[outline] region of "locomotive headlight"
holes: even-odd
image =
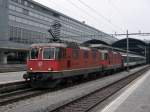
[[[52,69],[53,68],[48,68],[48,71],[51,71]]]
[[[31,72],[33,69],[34,68],[30,68]]]

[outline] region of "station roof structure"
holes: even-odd
[[[140,55],[147,55],[145,54],[146,52],[147,43],[144,42],[144,41],[132,38],[128,38],[129,42],[129,51],[135,52]],[[113,43],[112,46],[115,47],[120,48],[126,50],[127,48],[127,38],[123,39],[122,39]]]
[[[89,44],[98,44],[109,45],[107,42],[95,39],[90,40],[86,41],[82,44],[86,44],[84,45]]]

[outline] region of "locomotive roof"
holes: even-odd
[[[90,48],[81,46],[78,48],[85,50],[92,50]]]
[[[44,47],[42,46],[49,47],[66,47],[68,46],[64,43],[39,43],[37,44],[32,44],[31,47]]]
[[[31,47],[62,47],[67,48],[67,47],[80,49],[89,50],[91,49],[89,48],[84,46],[80,46],[74,43],[39,43],[37,44],[32,44]]]
[[[98,50],[102,53],[108,53],[108,50]]]

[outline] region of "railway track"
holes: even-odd
[[[99,104],[106,100],[108,98],[113,95],[118,91],[127,85],[138,77],[142,75],[144,73],[150,68],[148,67],[145,68],[122,79],[107,86],[93,92],[85,96],[83,96],[66,104],[64,104],[52,110],[49,111],[51,112],[88,112]]]
[[[62,86],[61,88],[59,87],[57,87],[53,89],[47,89],[43,90],[31,88],[29,84],[27,82],[21,81],[22,82],[17,82],[11,83],[0,85],[0,106],[2,106],[13,103],[14,102],[15,102],[26,99],[37,96],[48,93],[54,91],[64,88],[66,88]]]
[[[0,94],[1,94],[14,91],[21,89],[25,89],[30,87],[28,83],[24,81],[18,81],[20,82],[15,82],[3,84],[0,84]]]
[[[121,81],[124,80],[124,79],[117,81],[117,82],[110,85],[94,92],[69,103],[65,104],[62,106],[54,109],[52,112],[60,112],[58,111],[64,112],[68,112],[72,110],[75,110],[72,112],[79,112],[76,110],[81,110],[81,112],[87,112],[83,110],[86,109],[84,108],[89,109],[96,105],[100,102],[104,100],[111,95],[123,87],[127,84],[131,82],[133,80],[138,76],[139,76],[148,69],[147,68],[147,67],[140,71],[139,73],[139,71],[135,74],[131,75],[126,78],[125,79],[128,79],[128,77],[134,77],[127,81]],[[1,85],[0,86],[0,106],[6,105],[11,103],[15,102],[29,98],[44,94],[49,92],[58,90],[66,87],[60,87],[56,88],[53,90],[47,89],[49,90],[37,90],[30,87],[29,84],[23,81],[20,82],[12,83]],[[123,86],[116,87],[119,85],[123,85]],[[126,83],[124,84],[124,82],[128,82]],[[110,94],[105,94],[108,93]],[[114,86],[115,85],[117,86]],[[113,88],[115,89],[112,89]],[[113,90],[115,91],[112,91]]]
[[[45,93],[49,91],[34,90],[36,89],[30,88],[28,89],[20,90],[8,93],[4,94],[1,94],[0,97],[0,106],[6,105],[11,103],[15,102],[29,98],[37,96]]]
[[[28,83],[24,81],[20,81],[22,82],[17,82],[11,83],[0,85],[0,106],[6,105],[11,103],[26,99],[28,98],[37,96],[51,91],[52,90],[38,90],[30,87]]]
[[[24,81],[19,81],[21,82],[14,82],[5,84],[1,84],[0,87],[0,106],[2,106],[2,105],[10,103],[14,101],[18,101],[19,100],[19,96],[16,95],[23,94],[32,90],[32,87],[31,89],[28,83]]]

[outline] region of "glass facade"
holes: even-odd
[[[52,10],[37,3],[33,1],[23,0],[9,0],[8,9],[9,7],[9,13],[8,17],[10,22],[9,23],[9,40],[12,41],[29,44],[43,42],[48,42],[48,41],[51,37],[48,33],[48,29],[50,29],[51,28],[55,34],[57,36],[62,39],[67,40],[82,42],[92,39],[101,39],[102,36],[108,40],[112,41],[113,40],[110,36],[83,23],[77,21],[64,15]],[[55,24],[58,23],[61,25],[59,27]]]
[[[17,42],[22,43],[29,44],[43,42],[41,43],[45,43],[49,41],[49,39],[48,39],[46,34],[44,33],[39,32],[25,29],[17,27],[11,26],[9,26],[9,33],[10,31],[9,37],[10,35],[9,41]]]

